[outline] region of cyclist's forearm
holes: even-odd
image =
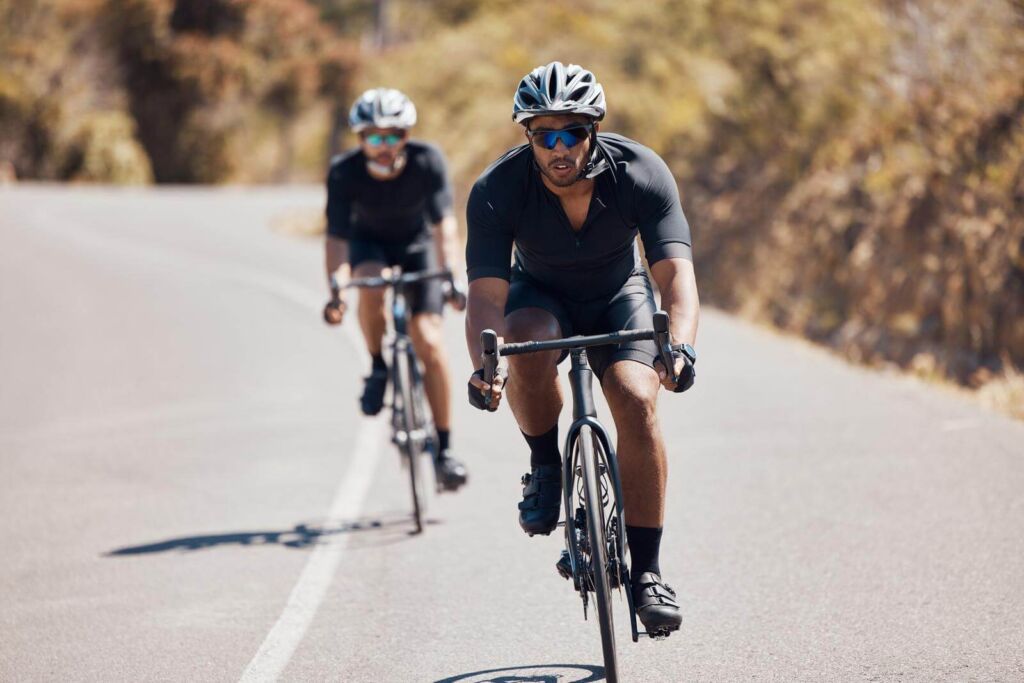
[[[461,250],[459,244],[457,219],[450,215],[442,219],[435,227],[435,247],[437,251],[439,268],[450,268],[452,272],[457,274],[461,273],[460,262],[460,256]]]
[[[661,308],[669,314],[673,343],[687,343],[695,346],[699,319],[699,300],[692,262],[686,259],[675,258],[659,261],[652,266],[651,271],[661,294]]]
[[[349,241],[328,236],[325,245],[325,267],[328,287],[334,296],[338,293],[335,288],[343,285],[350,279],[349,252]]]
[[[495,278],[486,278],[482,281],[478,280],[470,283],[466,312],[465,327],[467,346],[473,369],[481,368],[481,353],[480,334],[484,329],[493,329],[502,338],[505,331],[504,309],[507,296],[507,283],[503,283],[505,292],[497,291],[493,284],[481,284]]]

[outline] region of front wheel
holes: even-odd
[[[414,375],[410,364],[416,360],[408,353],[397,353],[396,357],[395,380],[396,404],[400,400],[401,406],[396,405],[396,410],[400,411],[398,416],[399,428],[403,436],[399,445],[409,472],[411,494],[413,506],[413,519],[416,533],[422,533],[426,509],[426,495],[420,458],[424,445],[422,435],[421,418],[418,414],[422,409],[415,397]]]
[[[606,529],[604,515],[604,501],[600,484],[601,448],[589,426],[582,426],[576,442],[578,449],[578,463],[581,469],[590,553],[590,570],[601,635],[606,678],[609,683],[617,682],[617,658],[608,567]]]

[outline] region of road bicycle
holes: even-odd
[[[391,356],[390,373],[391,397],[389,406],[391,411],[392,441],[399,449],[404,467],[408,470],[413,509],[412,516],[417,534],[423,531],[426,512],[428,491],[425,470],[432,470],[437,453],[436,433],[425,394],[422,366],[417,357],[408,330],[410,314],[407,301],[407,291],[410,286],[433,279],[444,279],[451,288],[452,273],[446,269],[404,273],[393,267],[387,275],[352,279],[345,286],[349,288],[372,288],[387,287],[392,289],[391,306],[393,334],[388,346]],[[424,456],[429,457],[429,463],[422,462]]]
[[[636,643],[641,634],[660,639],[668,633],[638,632],[626,555],[627,545],[623,500],[616,454],[606,430],[597,418],[592,388],[593,372],[588,363],[586,348],[642,340],[652,340],[656,343],[661,361],[670,372],[673,365],[668,313],[661,311],[654,314],[653,329],[624,330],[607,334],[569,337],[563,339],[500,344],[494,330],[484,330],[481,335],[484,382],[492,384],[502,357],[544,351],[567,350],[571,359],[569,375],[573,401],[573,421],[566,436],[563,454],[563,489],[565,548],[563,558],[568,556],[568,563],[559,562],[560,573],[571,579],[582,600],[586,620],[592,593],[598,618],[607,680],[613,683],[619,679],[612,610],[612,589],[624,590],[631,620],[632,639]]]

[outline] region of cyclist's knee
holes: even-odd
[[[527,387],[534,386],[547,390],[547,386],[542,380],[555,376],[557,363],[559,356],[559,351],[550,351],[512,356],[508,357],[508,366],[510,378],[516,382],[517,386]],[[526,382],[520,382],[517,378],[524,378]]]
[[[372,277],[380,277],[385,267],[384,263],[377,261],[365,261],[355,266],[352,270],[352,276],[357,278]]]
[[[656,373],[648,366],[630,361],[623,361],[611,365],[606,371],[602,382],[603,388],[611,408],[622,416],[626,416],[629,421],[656,424],[657,393],[660,385]]]
[[[558,321],[545,310],[537,308],[527,308],[514,311],[506,317],[506,328],[505,341],[510,342],[557,339],[562,336]],[[533,379],[538,379],[554,374],[560,352],[552,351],[512,356],[508,358],[510,376],[514,378],[518,376]]]
[[[384,315],[384,309],[386,290],[383,288],[361,288],[359,294],[359,306],[360,310],[372,311],[381,315]]]
[[[410,335],[417,352],[424,360],[435,357],[441,357],[443,353],[443,333],[441,316],[433,313],[422,313],[413,316],[409,329]]]

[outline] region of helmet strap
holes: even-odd
[[[590,140],[591,151],[589,160],[580,171],[577,180],[593,177],[598,174],[594,171],[599,169],[604,160],[602,157],[602,151],[598,143],[596,128],[591,127]]]

